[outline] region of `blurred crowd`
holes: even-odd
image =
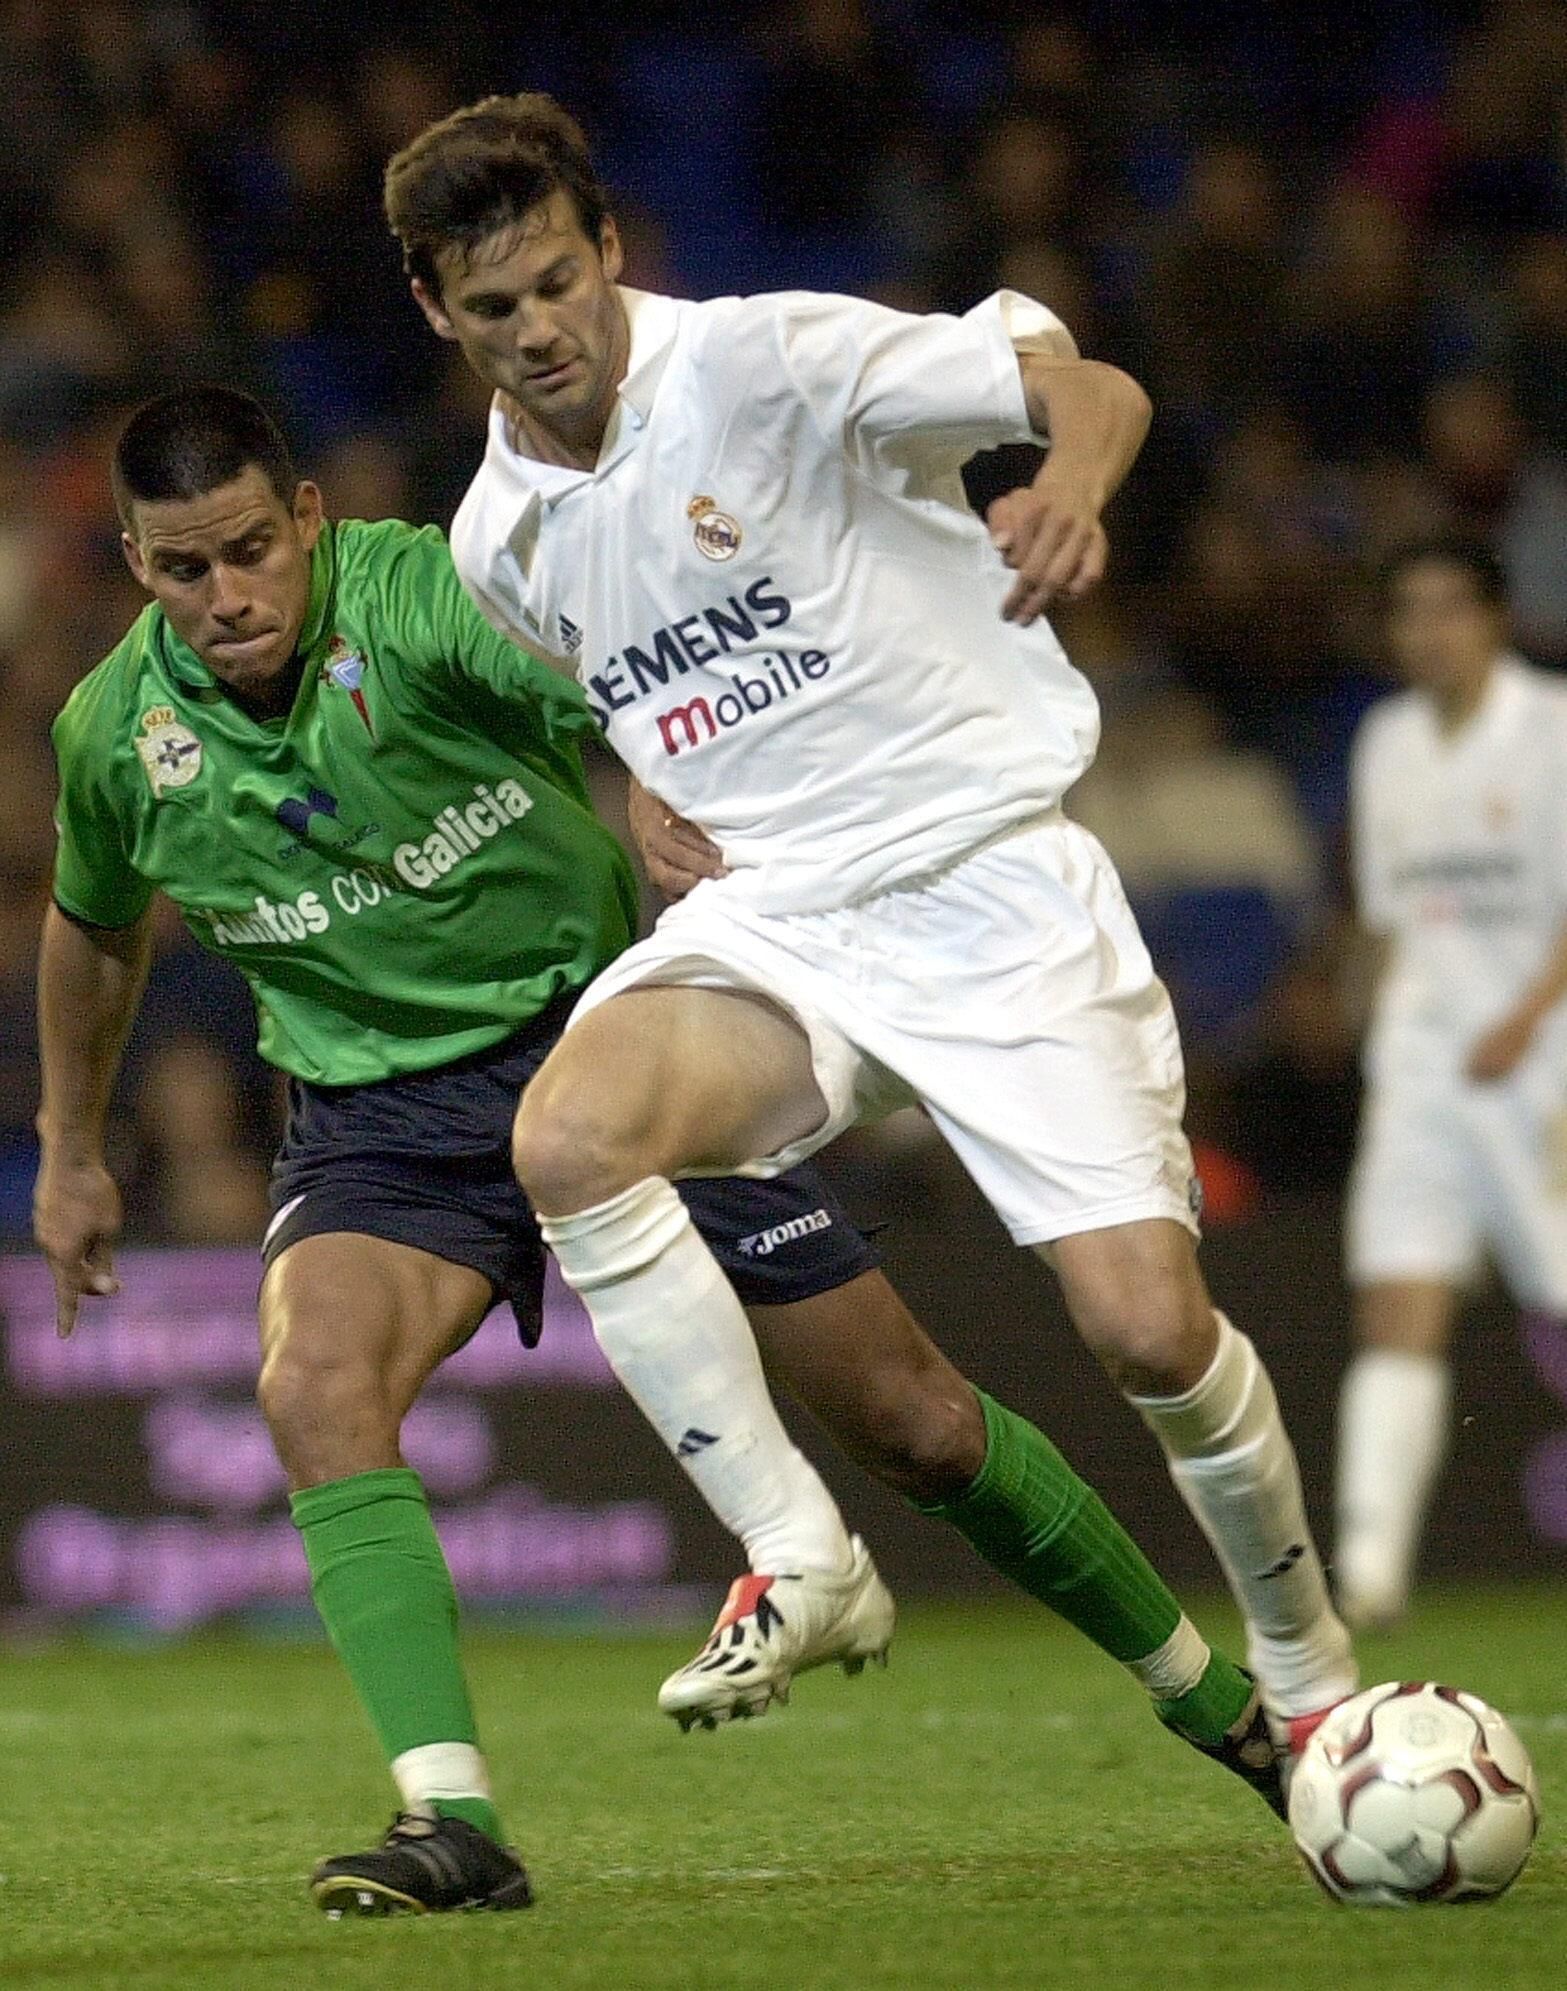
[[[1453,523],[1484,532],[1505,558],[1522,649],[1567,666],[1567,9],[1552,0],[1388,0],[1353,10],[1269,0],[1180,7],[1174,0],[739,0],[716,17],[653,0],[636,10],[382,3],[368,27],[353,12],[184,0],[0,0],[0,792],[0,1237],[22,1229],[32,1162],[31,967],[51,859],[49,722],[73,681],[115,643],[141,603],[119,554],[104,468],[114,430],[139,397],[197,378],[248,386],[276,408],[336,515],[449,520],[480,442],[483,398],[411,305],[377,197],[384,159],[433,117],[486,90],[553,89],[585,120],[617,199],[633,282],[699,295],[783,285],[856,290],[911,309],[964,308],[1002,284],[1050,302],[1089,354],[1125,365],[1150,388],[1157,420],[1141,465],[1111,518],[1114,578],[1059,626],[1103,698],[1106,745],[1073,804],[1120,863],[1187,1028],[1196,1129],[1224,1198],[1338,1182],[1354,1112],[1355,957],[1343,913],[1346,746],[1361,711],[1384,689],[1370,569],[1403,536]],[[249,1055],[250,1019],[239,983],[197,955],[170,918],[134,1044],[116,1132],[134,1227],[148,1238],[247,1238],[257,1227],[277,1094]],[[972,468],[976,503],[1029,467],[1006,452]]]

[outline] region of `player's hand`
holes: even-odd
[[[105,1296],[119,1291],[119,1282],[113,1271],[112,1251],[122,1223],[121,1200],[112,1176],[100,1163],[51,1160],[46,1150],[34,1190],[34,1239],[48,1260],[56,1291],[57,1331],[62,1339],[68,1337],[74,1327],[79,1301],[84,1295]]]
[[[1086,489],[1052,480],[1048,463],[1033,484],[1003,495],[990,506],[986,517],[992,540],[1017,578],[1002,607],[1002,618],[1027,626],[1033,623],[1057,594],[1077,598],[1089,592],[1103,577],[1108,559],[1108,541],[1099,517],[1099,506]]]
[[[1521,1010],[1510,1015],[1482,1035],[1471,1048],[1465,1065],[1466,1076],[1473,1081],[1492,1082],[1505,1078],[1515,1069],[1533,1042],[1538,1021],[1529,1011]]]
[[[674,812],[633,779],[628,788],[628,816],[631,833],[652,884],[667,897],[675,900],[686,895],[698,882],[727,875],[720,849],[699,828]]]

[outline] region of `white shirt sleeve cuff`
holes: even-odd
[[[994,297],[1005,335],[1015,352],[1059,350],[1059,341],[1062,335],[1069,339],[1071,335],[1061,320],[1045,306],[1013,290],[1001,290]]]
[[[1031,437],[1046,447],[1050,438],[1032,429],[1017,355],[1032,350],[1056,350],[1053,336],[1067,332],[1061,320],[1046,307],[1016,291],[1004,290],[992,294],[966,316],[972,321],[986,323],[992,331],[997,360],[1001,411],[1009,427],[1014,425],[1019,440]]]

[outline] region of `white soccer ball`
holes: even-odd
[[[1502,1894],[1515,1879],[1528,1855],[1539,1822],[1538,1792],[1532,1763],[1517,1736],[1502,1715],[1472,1694],[1434,1683],[1392,1683],[1364,1690],[1336,1707],[1312,1736],[1290,1780],[1288,1821],[1309,1869],[1328,1893],[1345,1904],[1394,1906],[1478,1900]]]

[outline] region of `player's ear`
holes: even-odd
[[[148,569],[137,540],[127,529],[121,533],[121,549],[127,564],[138,583],[148,592],[152,592]]]
[[[619,279],[623,266],[623,249],[616,225],[612,217],[606,215],[600,224],[599,245],[602,266],[608,279],[613,282]]]
[[[437,294],[432,291],[420,277],[414,277],[411,281],[412,294],[431,327],[441,339],[456,340],[457,333]]]
[[[312,481],[302,480],[296,488],[291,509],[301,542],[307,552],[313,550],[321,531],[324,520],[323,498],[319,487]]]

